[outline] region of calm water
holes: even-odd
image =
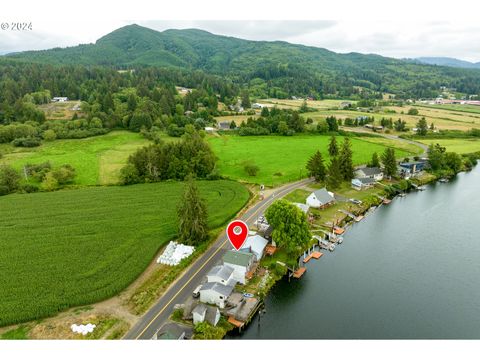
[[[408,194],[405,198],[397,199],[388,206],[383,206],[359,223],[350,228],[343,243],[335,251],[309,263],[306,275],[299,281],[282,281],[274,288],[266,300],[267,313],[259,320],[257,316],[243,334],[233,338],[260,339],[367,339],[402,338],[406,339],[429,338],[480,338],[480,165],[471,172],[459,175],[452,183],[430,185],[427,191]]]

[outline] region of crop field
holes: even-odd
[[[327,149],[330,137],[317,135],[300,135],[291,137],[273,136],[254,136],[250,137],[234,136],[210,137],[209,141],[219,159],[218,166],[221,174],[233,179],[245,182],[273,186],[307,177],[305,166],[308,159],[316,150],[320,150],[325,159],[328,160],[328,154]],[[353,159],[355,164],[365,164],[370,160],[373,152],[381,153],[386,149],[385,145],[372,142],[370,138],[351,138],[353,150]],[[245,173],[244,166],[249,163],[256,164],[259,168],[258,176],[250,176]],[[412,155],[412,153],[404,150],[397,150],[396,154],[398,158]],[[343,138],[339,136],[337,141],[341,142]],[[397,142],[392,142],[392,146]]]
[[[73,110],[78,108],[80,108],[81,101],[67,101],[65,102],[52,102],[47,104],[39,105],[38,108],[44,112],[47,119],[50,120],[67,120],[71,119],[75,112],[81,112],[78,110]]]
[[[456,152],[460,154],[472,153],[476,152],[480,152],[480,139],[464,139],[458,138],[460,139],[434,139],[416,140],[428,145],[433,144],[439,144],[447,148],[445,149],[450,152]]]
[[[183,191],[183,184],[178,182],[144,184],[122,187],[89,187],[81,189],[23,195],[19,194],[0,197],[0,227],[2,231],[0,238],[0,300],[0,326],[51,316],[66,308],[93,303],[111,297],[126,287],[140,275],[152,260],[159,249],[176,235],[176,207]],[[207,201],[209,216],[209,226],[214,229],[225,223],[243,207],[249,198],[248,190],[238,182],[223,181],[198,181],[201,196]]]
[[[261,104],[269,104],[276,107],[286,109],[299,109],[302,105],[304,101],[303,99],[299,99],[295,100],[291,99],[262,99],[257,101]],[[311,108],[322,110],[327,109],[336,108],[345,100],[307,100],[307,106]]]
[[[71,164],[76,170],[75,184],[82,185],[105,185],[118,183],[120,170],[127,160],[129,155],[139,148],[150,143],[139,134],[125,131],[115,131],[105,135],[81,139],[57,140],[50,142],[45,142],[37,148],[11,148],[0,160],[0,164],[9,164],[20,170],[27,163],[35,164],[50,161],[53,165],[58,166],[65,164]]]

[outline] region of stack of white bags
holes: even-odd
[[[88,323],[87,325],[79,325],[75,324],[71,325],[71,330],[75,333],[86,335],[93,332],[96,326],[97,325]]]
[[[178,265],[182,259],[189,257],[195,250],[193,246],[188,246],[181,244],[176,243],[178,242],[171,241],[167,246],[165,250],[161,256],[157,259],[157,263],[173,266]]]

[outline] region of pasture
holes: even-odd
[[[445,147],[447,151],[451,152],[455,152],[461,154],[465,154],[469,153],[480,152],[480,139],[465,139],[460,138],[456,139],[416,139],[416,140],[428,145],[433,144],[439,144]]]
[[[49,161],[56,166],[71,164],[76,170],[75,185],[105,185],[118,183],[120,170],[126,163],[129,155],[139,148],[150,143],[139,134],[125,131],[114,131],[105,135],[81,139],[55,140],[51,142],[45,142],[37,148],[16,148],[10,147],[0,161],[0,164],[8,164],[20,170],[26,164],[36,164]]]
[[[221,174],[230,178],[244,182],[273,186],[307,177],[306,164],[309,158],[316,150],[320,150],[325,160],[329,160],[327,148],[331,136],[309,135],[301,135],[288,137],[278,136],[251,136],[247,137],[226,135],[219,137],[210,137],[209,141],[219,160],[217,165]],[[371,138],[360,138],[352,138],[353,160],[355,165],[365,164],[370,160],[373,152],[381,153],[386,149],[385,143],[377,143]],[[243,167],[249,163],[259,166],[259,173],[255,176],[248,176]],[[399,158],[412,155],[413,152],[397,149],[396,154]],[[391,141],[390,146],[395,147],[396,141]],[[337,140],[341,143],[343,137],[338,136]]]
[[[80,189],[22,195],[17,194],[0,197],[0,226],[2,233],[0,240],[0,272],[2,276],[0,283],[0,326],[48,317],[70,307],[94,303],[113,296],[125,288],[140,275],[152,260],[159,249],[176,236],[176,209],[183,190],[183,182],[165,182],[121,187],[88,187]],[[250,196],[247,189],[238,182],[223,181],[199,181],[198,185],[202,196],[207,202],[210,228],[216,228],[224,224],[244,206]]]

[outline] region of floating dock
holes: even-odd
[[[302,267],[293,272],[293,278],[294,278],[298,279],[302,277],[306,271],[306,268],[304,267]]]

